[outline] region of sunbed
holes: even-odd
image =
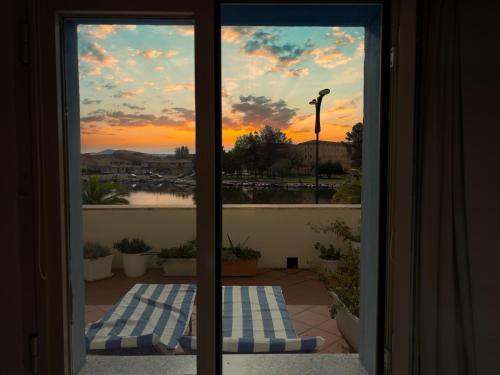
[[[280,286],[223,286],[223,322],[223,352],[228,353],[272,353],[295,352],[311,352],[324,343],[324,339],[318,336],[308,337],[298,337],[288,311]],[[184,350],[191,352],[196,350],[196,336],[185,336],[180,338],[179,342]]]
[[[187,284],[137,284],[128,291],[117,304],[112,307],[100,320],[87,326],[86,333],[86,341],[87,351],[91,353],[108,354],[167,354],[173,352],[178,347],[178,339],[185,334],[191,317],[196,291],[195,285]]]

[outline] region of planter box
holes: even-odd
[[[145,274],[147,267],[149,256],[142,254],[126,254],[122,253],[123,259],[123,265],[126,276],[131,277],[139,277]]]
[[[340,300],[336,294],[332,292],[331,294],[334,300],[334,304],[336,308],[336,313],[335,318],[337,326],[339,330],[342,334],[351,347],[357,352],[359,351],[359,318],[350,313],[350,311],[345,307],[344,303]]]
[[[95,281],[107,278],[112,277],[111,268],[113,258],[113,254],[108,256],[94,259],[84,259],[84,281]]]
[[[196,258],[186,259],[177,259],[171,258],[173,259],[166,259],[162,265],[164,273],[164,276],[196,276]]]
[[[340,262],[339,260],[330,260],[320,259],[320,268],[321,268],[326,271],[331,272],[331,273],[336,272],[339,266]]]
[[[258,261],[257,259],[247,260],[240,260],[233,261],[223,261],[223,266],[222,270],[223,272],[223,276],[234,277],[240,276],[249,277],[255,277],[257,273],[257,267]]]

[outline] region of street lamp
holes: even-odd
[[[316,110],[315,130],[316,138],[316,147],[315,170],[315,196],[316,204],[320,203],[319,202],[319,175],[318,171],[319,159],[319,134],[321,130],[320,121],[320,116],[321,104],[324,96],[330,93],[330,89],[327,88],[320,91],[317,98],[310,101],[309,104],[314,105]]]

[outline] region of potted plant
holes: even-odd
[[[334,300],[331,310],[332,318],[336,319],[338,329],[353,349],[358,351],[359,325],[360,289],[359,280],[359,248],[349,245],[349,249],[347,253],[342,256],[342,261],[336,272],[333,273],[331,286],[330,290]]]
[[[223,276],[256,276],[257,272],[257,264],[261,256],[260,252],[245,245],[249,238],[247,238],[243,243],[233,244],[233,243],[229,235],[227,235],[229,246],[222,248],[222,258],[223,262],[222,266],[223,270]]]
[[[144,254],[151,250],[151,247],[142,240],[137,238],[130,240],[127,237],[114,244],[114,248],[123,254],[123,265],[125,274],[129,277],[138,277],[143,275],[146,271],[148,259]]]
[[[320,255],[319,254],[320,260],[320,265],[325,271],[332,272],[336,271],[338,267],[342,253],[340,249],[336,248],[331,244],[327,246],[319,242],[314,243],[314,248],[319,251]]]
[[[190,240],[176,247],[167,248],[161,249],[159,253],[156,254],[159,264],[161,264],[163,268],[165,276],[196,276],[196,240]]]
[[[84,279],[87,281],[94,281],[112,277],[111,268],[113,257],[109,248],[102,245],[96,242],[86,242],[83,247],[84,269]]]

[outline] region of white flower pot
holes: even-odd
[[[94,281],[112,277],[111,268],[113,257],[112,253],[111,255],[99,258],[93,259],[84,259],[84,277],[85,281]]]
[[[162,265],[165,276],[196,276],[196,258],[184,259],[175,258],[171,258],[164,261]]]
[[[339,330],[342,334],[345,339],[353,349],[357,352],[359,351],[359,318],[354,315],[346,308],[344,304],[339,298],[335,292],[330,292],[334,300],[334,304],[336,311],[335,318],[337,326]]]
[[[359,336],[359,318],[350,313],[347,309],[343,308],[338,308],[335,318],[336,319],[337,327],[351,347],[358,353],[359,348],[358,344]]]
[[[320,267],[324,270],[330,272],[336,272],[339,266],[340,261],[338,260],[329,260],[321,259],[320,257]]]
[[[139,277],[145,274],[147,267],[149,256],[143,254],[122,254],[123,258],[123,265],[126,276],[131,277]]]

